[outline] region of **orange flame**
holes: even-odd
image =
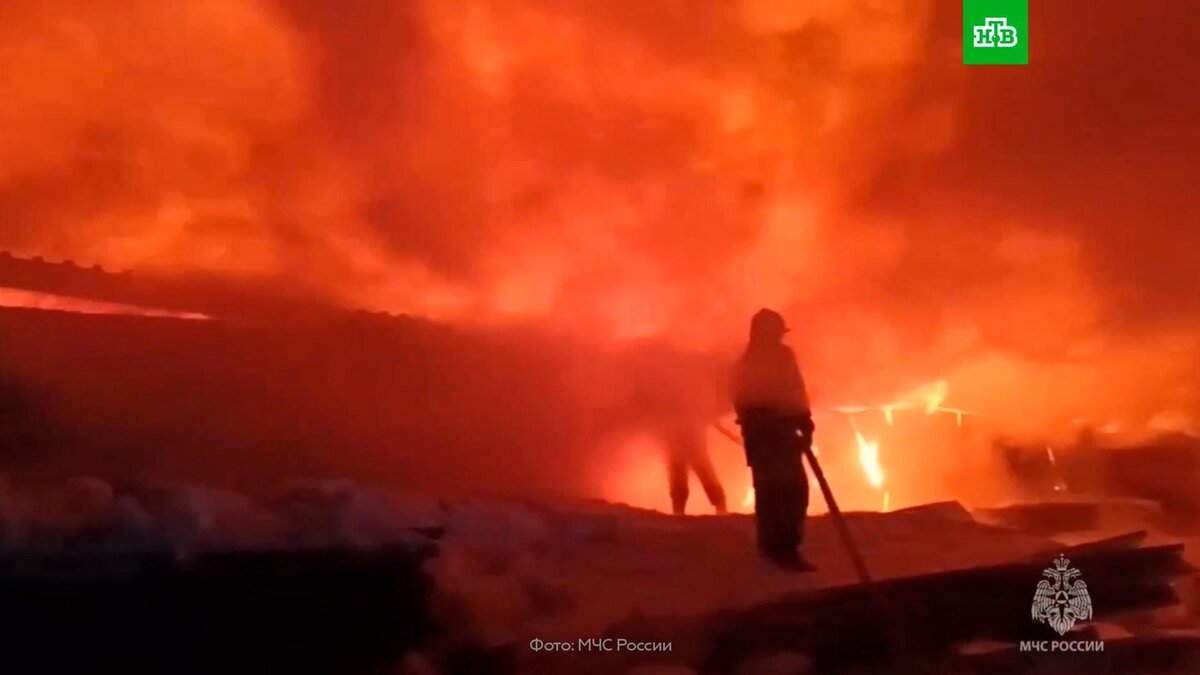
[[[865,439],[861,432],[856,432],[859,460],[865,475],[872,487],[879,489],[884,485],[885,474],[879,460],[879,441],[869,441]]]
[[[880,461],[878,440],[867,440],[855,425],[855,433],[858,449],[858,456],[861,467],[866,478],[871,487],[882,492],[882,511],[888,511],[890,506],[890,492],[883,489],[886,476]],[[889,407],[883,410],[890,412]],[[888,417],[890,425],[890,414]],[[850,419],[853,425],[853,418]]]

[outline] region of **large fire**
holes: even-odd
[[[1200,406],[1200,307],[1194,258],[1200,241],[1191,157],[1200,156],[1195,87],[1187,86],[1200,58],[1185,28],[1196,24],[1196,3],[1098,3],[1084,32],[1070,3],[1036,3],[1031,21],[1040,34],[1030,68],[963,68],[956,3],[766,0],[707,3],[612,1],[338,0],[127,0],[117,3],[11,2],[0,17],[0,249],[163,274],[249,280],[353,307],[411,313],[483,329],[520,324],[606,343],[657,335],[675,345],[729,355],[744,338],[746,317],[763,305],[781,310],[795,325],[794,346],[818,401],[888,403],[828,409],[862,427],[823,445],[834,464],[843,447],[872,504],[890,507],[913,499],[907,468],[922,451],[932,475],[976,457],[994,432],[1041,437],[1114,422],[1139,432],[1163,423],[1195,433]],[[964,428],[936,443],[909,439],[903,417],[923,414]],[[155,311],[7,294],[9,304],[145,313]],[[739,458],[731,451],[718,463],[724,476],[735,476]]]
[[[928,416],[941,413],[953,415],[957,427],[962,428],[963,416],[973,414],[958,408],[946,407],[944,404],[949,393],[949,384],[944,380],[935,380],[894,398],[888,403],[870,406],[838,406],[828,410],[846,418],[852,431],[855,444],[851,454],[856,458],[863,481],[879,496],[874,509],[888,511],[891,506],[891,493],[887,486],[887,477],[881,453],[881,442],[879,438],[869,438],[859,427],[857,416],[870,412],[880,414],[888,427],[896,425],[896,411],[915,410]],[[741,505],[743,511],[752,511],[754,506],[754,491],[752,487],[747,490]],[[1047,448],[1052,464],[1054,460],[1051,448]],[[814,454],[819,454],[818,447],[813,445]],[[861,504],[861,500],[855,500],[853,506]]]

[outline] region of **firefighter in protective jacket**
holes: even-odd
[[[736,364],[732,385],[732,396],[755,489],[755,513],[758,545],[763,554],[776,563],[791,568],[812,569],[797,549],[803,541],[804,527],[809,498],[809,486],[801,457],[807,444],[811,444],[814,428],[806,387],[793,351],[782,340],[788,329],[782,315],[764,308],[752,317],[749,344]]]

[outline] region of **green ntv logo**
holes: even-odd
[[[1020,65],[1028,64],[1028,0],[963,0],[963,63],[970,65],[999,64]]]

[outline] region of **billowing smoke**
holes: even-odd
[[[948,380],[947,401],[1014,433],[1069,431],[1076,424],[1195,429],[1200,401],[1200,275],[1196,271],[1200,227],[1192,167],[1200,145],[1196,90],[1187,84],[1200,62],[1189,32],[1200,12],[1189,0],[1094,4],[1084,17],[1067,3],[1032,3],[1030,67],[963,67],[958,0],[892,2],[743,0],[704,3],[632,0],[426,0],[422,2],[303,0],[130,1],[119,3],[20,3],[0,11],[0,248],[167,274],[208,273],[267,281],[357,307],[407,311],[455,323],[540,322],[597,338],[666,336],[680,346],[730,351],[751,311],[766,304],[786,311],[818,402],[881,405],[926,382]]]
[[[206,270],[277,277],[356,304],[461,319],[558,316],[576,326],[620,337],[688,327],[709,341],[746,308],[808,298],[868,270],[895,246],[887,240],[858,248],[854,259],[828,260],[839,229],[835,216],[887,159],[941,147],[951,103],[941,91],[915,103],[909,85],[927,56],[931,6],[925,1],[886,11],[847,3],[715,3],[701,10],[681,3],[485,2],[356,2],[213,0],[165,6],[156,2],[10,9],[3,26],[7,142],[0,157],[7,247],[143,270]]]

